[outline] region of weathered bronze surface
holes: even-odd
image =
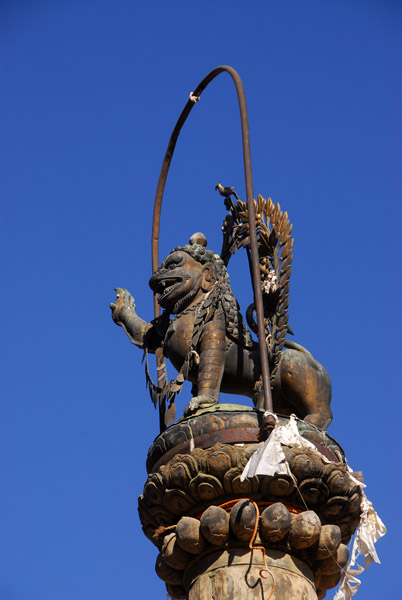
[[[132,343],[145,351],[146,377],[152,400],[159,409],[161,432],[149,449],[147,461],[148,478],[137,506],[145,535],[160,549],[155,568],[172,599],[203,600],[278,600],[284,598],[319,600],[338,583],[349,556],[347,545],[360,520],[363,491],[357,479],[349,473],[342,447],[324,432],[331,421],[331,384],[327,372],[306,349],[286,337],[293,333],[288,325],[289,287],[293,249],[292,226],[279,205],[261,196],[255,202],[253,194],[247,111],[243,87],[239,75],[231,67],[221,66],[210,72],[192,93],[174,128],[166,152],[156,192],[152,234],[152,274],[149,284],[154,293],[155,319],[149,323],[137,316],[133,297],[125,288],[116,288],[117,298],[111,305],[113,321],[123,328]],[[220,256],[207,247],[205,235],[196,232],[186,245],[176,247],[159,265],[158,239],[163,191],[176,142],[185,120],[207,85],[221,72],[230,73],[238,95],[242,127],[247,203],[241,201],[232,187],[216,186],[228,211],[223,223],[223,243]],[[249,263],[254,301],[246,311],[247,327],[230,285],[227,268],[231,256],[241,248],[245,248]],[[297,417],[298,436],[294,421],[279,431],[282,462],[256,471],[259,475],[240,477],[249,459],[261,446],[277,425],[285,425],[291,414]],[[176,424],[174,400],[186,379],[192,382],[192,398]],[[255,408],[219,404],[220,391],[253,398]],[[148,352],[157,355],[157,383],[153,382],[148,369]],[[168,383],[165,358],[178,370],[178,376]]]
[[[171,385],[170,392],[179,390],[183,381],[188,378],[196,387],[196,393],[187,408],[187,414],[217,403],[220,391],[252,397],[256,406],[262,408],[263,402],[259,349],[244,321],[231,288],[225,265],[220,257],[196,241],[171,252],[150,280],[150,287],[159,294],[159,303],[166,310],[161,317],[148,324],[136,314],[134,300],[128,291],[118,288],[116,302],[112,307],[114,321],[123,327],[132,342],[139,347],[153,353],[163,347],[163,352],[179,372],[179,377]],[[324,430],[330,422],[332,417],[330,409],[331,387],[327,372],[305,349],[290,343],[290,347],[281,352],[272,385],[274,410],[282,414],[294,413]]]

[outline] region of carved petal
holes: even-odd
[[[342,517],[347,509],[348,502],[348,498],[344,496],[335,496],[330,498],[322,509],[322,513],[325,519],[332,522]]]
[[[169,465],[169,471],[166,472],[167,485],[171,488],[177,487],[186,489],[192,477],[192,475],[188,467],[184,462],[180,461]]]
[[[332,494],[341,495],[347,493],[350,487],[351,481],[350,477],[345,471],[339,470],[333,470],[329,476],[327,480],[327,484],[329,489]]]
[[[270,478],[268,489],[268,496],[286,497],[291,495],[296,489],[294,482],[290,476],[286,475],[277,475],[277,476]]]
[[[328,496],[328,488],[321,480],[317,479],[306,479],[300,484],[299,489],[301,494],[307,506],[315,506],[324,502]]]
[[[183,515],[190,511],[196,503],[192,497],[187,491],[180,489],[170,489],[166,490],[163,500],[165,508],[176,515]]]
[[[222,478],[227,471],[232,467],[232,462],[229,453],[222,450],[217,450],[211,454],[208,459],[208,472],[217,477]]]
[[[199,473],[190,483],[189,488],[192,495],[197,501],[199,499],[204,500],[213,500],[213,499],[223,495],[223,488],[219,480],[215,476]]]
[[[152,481],[148,481],[144,487],[144,498],[146,505],[150,506],[158,504],[162,504],[163,500],[163,491]]]
[[[242,471],[239,467],[235,467],[233,468],[228,470],[225,474],[223,478],[223,482],[225,491],[228,495],[232,494],[233,492],[232,482],[235,477],[240,477]]]
[[[291,464],[291,468],[292,472],[297,478],[299,482],[303,481],[305,479],[309,479],[313,477],[319,477],[322,473],[323,470],[321,465],[317,461],[317,459],[313,459],[306,453],[301,454],[299,453],[292,459]]]

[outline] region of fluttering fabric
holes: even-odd
[[[356,593],[361,583],[358,577],[363,571],[371,565],[373,561],[380,563],[374,544],[386,533],[386,528],[362,489],[361,489],[362,496],[361,503],[361,515],[359,525],[356,532],[350,560],[344,569],[338,591],[333,600],[350,600]],[[330,462],[326,457],[322,455],[314,445],[300,435],[295,417],[291,415],[287,425],[278,425],[278,418],[274,415],[277,424],[266,441],[251,456],[242,473],[240,480],[243,481],[247,478],[256,475],[265,475],[272,476],[276,474],[287,474],[295,480],[285,456],[282,446],[308,448],[316,453],[326,462]],[[356,563],[359,556],[364,556],[364,567]],[[359,481],[351,474],[353,480],[362,488],[366,486]],[[264,416],[274,413],[266,412]],[[348,468],[352,474],[352,469]]]
[[[282,446],[297,447],[301,448],[306,447],[318,453],[317,449],[311,442],[304,438],[299,433],[295,417],[291,415],[289,421],[286,425],[277,425],[272,431],[269,437],[250,458],[239,480],[243,481],[247,477],[251,477],[255,475],[267,475],[272,476],[277,473],[282,474],[287,474],[295,479],[286,460]],[[321,458],[326,462],[330,461],[319,452]],[[264,416],[274,414],[267,411]],[[273,416],[278,424],[278,419],[276,415]]]
[[[375,547],[375,543],[387,532],[386,528],[382,521],[374,509],[372,504],[367,498],[362,489],[361,511],[362,510],[360,521],[353,544],[351,558],[344,570],[340,583],[338,591],[333,600],[350,600],[357,592],[361,582],[358,576],[374,562],[380,563]],[[359,555],[364,556],[364,567],[360,565],[356,562]]]

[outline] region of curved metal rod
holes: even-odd
[[[257,318],[258,332],[265,410],[273,411],[267,347],[265,337],[264,317],[259,265],[257,239],[255,221],[255,211],[251,164],[249,127],[246,100],[242,81],[237,71],[230,66],[222,65],[210,71],[191,94],[172,132],[163,161],[156,192],[154,206],[152,236],[152,270],[155,271],[159,265],[159,241],[160,219],[163,194],[170,165],[178,137],[183,126],[194,105],[199,99],[203,91],[213,79],[223,72],[230,73],[236,88],[239,105],[241,121],[243,146],[243,155],[247,201],[249,216],[249,228],[251,252],[252,281]],[[155,317],[160,316],[160,307],[154,295],[154,309]]]

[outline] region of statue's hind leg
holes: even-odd
[[[297,416],[322,429],[326,429],[332,420],[332,413],[330,408],[331,396],[331,384],[328,374],[322,365],[312,357],[309,353],[292,349],[288,349],[282,352],[277,375],[278,389],[284,401],[293,407]]]

